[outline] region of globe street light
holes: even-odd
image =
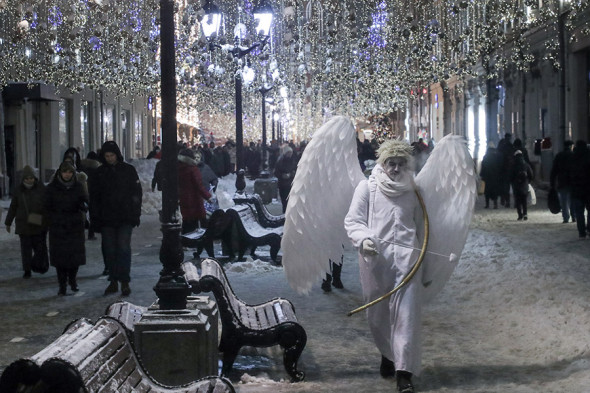
[[[242,86],[241,59],[257,47],[263,48],[270,37],[270,33],[273,17],[273,10],[269,3],[265,0],[261,0],[259,4],[253,9],[253,15],[257,23],[256,31],[262,37],[262,41],[253,43],[251,46],[245,49],[239,46],[241,30],[241,26],[239,24],[234,31],[234,38],[235,42],[233,46],[225,47],[233,56],[236,66],[236,71],[234,75],[236,114],[235,112],[236,128],[236,170],[238,174],[244,169],[243,144],[242,101]],[[220,10],[209,0],[207,0],[203,8],[204,12],[204,17],[201,25],[203,29],[203,33],[210,43],[209,49],[222,48],[221,46],[212,42],[214,35],[213,33],[217,33],[223,16]],[[236,181],[236,188],[239,193],[243,192],[245,184],[239,177]]]

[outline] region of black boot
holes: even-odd
[[[326,274],[326,278],[322,281],[322,283],[321,287],[324,292],[331,292],[331,287],[332,277],[330,274]]]
[[[394,363],[390,360],[383,356],[382,356],[381,360],[380,371],[380,375],[384,378],[392,378],[395,376],[395,372],[396,372]]]
[[[411,380],[412,376],[413,375],[409,372],[405,371],[398,371],[397,376],[397,382],[398,392],[401,393],[414,393],[414,387]]]
[[[72,291],[74,292],[78,292],[80,290],[79,289],[77,285],[77,275],[78,269],[77,267],[68,270],[68,282]]]
[[[333,262],[332,267],[332,284],[335,288],[342,289],[344,288],[342,283],[341,278],[342,265],[339,265]]]
[[[57,275],[59,287],[58,296],[62,296],[66,295],[67,272],[67,271],[58,268],[57,271]]]

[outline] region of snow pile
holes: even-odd
[[[261,384],[262,386],[267,385],[275,384],[275,385],[280,383],[282,382],[278,382],[271,379],[264,373],[260,374],[263,376],[256,377],[252,376],[247,373],[245,373],[241,376],[239,384]]]
[[[142,207],[142,214],[157,215],[162,205],[162,195],[161,191],[157,191],[152,192],[151,187],[155,166],[159,160],[153,159],[137,159],[129,162],[135,167],[141,182],[143,192]],[[236,189],[235,185],[236,177],[235,173],[219,179],[216,195],[221,209],[226,209],[234,206],[233,197]],[[246,177],[246,192],[252,193],[254,182]]]
[[[158,211],[161,210],[162,202],[162,193],[156,189],[156,191],[152,192],[151,185],[155,167],[159,160],[153,159],[139,159],[130,161],[130,162],[135,168],[138,174],[142,187],[143,194],[142,199],[142,214],[151,215],[158,215]]]
[[[241,262],[229,263],[224,264],[224,269],[226,272],[250,274],[257,275],[263,274],[268,272],[281,271],[283,270],[282,266],[273,265],[268,262],[261,261],[260,259],[253,260],[249,255],[245,262]]]

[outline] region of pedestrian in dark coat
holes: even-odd
[[[29,213],[38,214],[44,216],[44,205],[43,205],[45,190],[44,184],[37,179],[32,168],[28,165],[23,168],[21,184],[15,189],[5,221],[6,229],[9,233],[14,220],[15,226],[15,233],[19,235],[21,252],[22,265],[24,272],[23,278],[31,278],[31,267],[33,263],[37,265],[48,265],[48,253],[46,240],[47,228],[44,217],[40,225],[30,223],[28,219]]]
[[[278,188],[283,210],[283,213],[285,213],[288,201],[288,196],[290,192],[293,180],[294,179],[297,167],[297,161],[294,155],[292,148],[285,144],[281,149],[281,154],[278,159],[275,166],[274,174],[277,178],[278,182]]]
[[[250,142],[249,147],[245,152],[245,156],[244,163],[248,171],[250,179],[255,179],[259,176],[261,168],[261,152],[257,148],[255,142]]]
[[[481,179],[485,181],[485,188],[484,192],[485,200],[485,208],[489,208],[489,204],[490,200],[493,201],[494,209],[498,209],[498,197],[501,193],[502,189],[501,176],[503,157],[498,152],[496,148],[491,145],[487,150],[483,158],[481,166],[480,175]]]
[[[514,163],[512,167],[511,182],[516,208],[518,216],[518,220],[527,220],[527,199],[529,188],[529,184],[533,177],[532,167],[525,161],[521,151],[517,150],[514,154]]]
[[[105,261],[105,271],[109,276],[110,285],[105,290],[105,295],[118,292],[118,283],[121,282],[121,292],[123,296],[128,296],[131,292],[129,285],[130,279],[131,255],[131,238],[133,227],[139,226],[140,222],[142,199],[142,187],[136,169],[131,165],[125,162],[118,146],[115,141],[107,141],[102,146],[100,153],[101,166],[97,169],[96,174],[90,181],[90,209],[91,225],[96,232],[102,232],[102,250]]]
[[[87,211],[88,197],[82,185],[75,176],[76,171],[74,166],[68,161],[64,161],[60,166],[52,182],[48,185],[45,196],[45,204],[49,225],[49,236],[50,264],[56,268],[59,286],[58,295],[66,295],[66,284],[69,283],[71,290],[75,292],[79,290],[76,279],[79,266],[86,264],[84,215],[82,213]]]
[[[553,161],[550,177],[550,184],[551,188],[556,190],[559,199],[563,221],[563,223],[568,223],[571,216],[573,222],[576,222],[575,215],[571,201],[571,182],[570,177],[573,154],[572,149],[574,141],[568,140],[564,142],[564,150],[558,153],[555,157]]]
[[[575,212],[577,228],[581,239],[586,238],[589,224],[590,224],[590,213],[586,222],[585,211],[590,211],[590,151],[587,146],[586,142],[582,140],[577,140],[573,153],[570,175],[571,194],[572,204]]]
[[[183,149],[178,156],[178,188],[180,209],[182,216],[182,233],[186,233],[191,232],[197,229],[200,221],[202,227],[206,227],[206,212],[203,201],[211,199],[211,195],[208,190],[203,184],[202,177],[195,158],[194,152],[190,149]]]
[[[503,162],[501,174],[501,188],[500,199],[503,206],[510,208],[510,191],[512,167],[514,160],[514,154],[515,150],[512,144],[512,133],[506,133],[504,138],[498,142],[497,151],[503,156]]]

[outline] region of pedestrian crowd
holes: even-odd
[[[13,222],[20,241],[22,265],[25,279],[30,278],[33,272],[45,273],[50,265],[56,268],[60,296],[66,295],[68,284],[72,292],[79,291],[77,276],[79,267],[86,263],[85,231],[88,227],[88,240],[96,239],[95,233],[101,233],[101,248],[105,267],[102,275],[108,275],[109,285],[105,290],[105,295],[118,292],[120,283],[122,296],[130,295],[131,238],[132,230],[140,224],[142,192],[138,174],[133,166],[125,162],[117,143],[107,140],[98,153],[90,152],[85,159],[81,159],[77,148],[68,148],[58,169],[45,186],[28,165],[23,168],[21,184],[15,188],[5,222],[6,230],[10,233]]]
[[[504,138],[497,144],[496,148],[491,141],[481,164],[480,177],[484,184],[485,208],[490,208],[491,203],[494,209],[498,209],[498,199],[501,206],[510,208],[512,198],[517,212],[517,220],[527,220],[527,209],[528,199],[534,191],[531,184],[534,178],[534,173],[530,164],[528,152],[520,139],[515,139],[513,143],[511,133],[506,133]],[[566,140],[562,151],[557,154],[553,160],[550,175],[550,193],[554,192],[558,197],[563,223],[576,222],[579,238],[586,238],[589,232],[590,217],[586,217],[586,211],[590,211],[590,150],[585,141],[580,140],[575,143],[570,140]]]

